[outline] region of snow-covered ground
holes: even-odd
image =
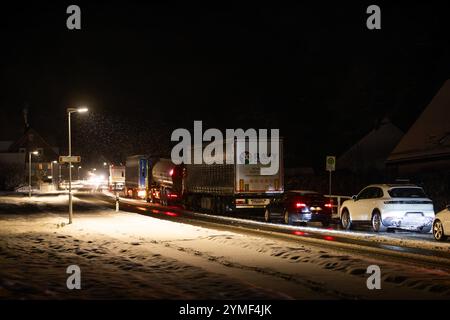
[[[46,197],[28,197],[6,196],[0,197],[0,298],[13,298],[51,299],[55,298],[148,299],[335,299],[343,298],[384,299],[450,299],[450,275],[448,270],[419,267],[390,261],[374,256],[369,258],[322,246],[267,237],[201,227],[124,212],[116,213],[100,201],[96,203],[76,199],[74,224],[67,226],[67,195]],[[380,265],[382,276],[382,290],[368,290],[366,285],[368,265]],[[74,263],[81,268],[81,290],[68,290],[66,286],[66,268]]]
[[[274,230],[289,231],[293,233],[300,233],[305,235],[312,234],[317,234],[326,237],[341,237],[354,240],[361,240],[379,244],[385,246],[394,246],[421,249],[442,252],[450,252],[450,242],[437,242],[433,237],[431,233],[424,234],[416,232],[411,232],[398,230],[394,233],[390,232],[378,233],[362,231],[355,231],[339,230],[331,228],[321,228],[310,226],[286,225],[283,223],[266,223],[266,222],[227,216],[212,215],[203,213],[188,212],[190,216],[206,217],[212,220],[237,223],[244,225],[248,225],[256,227],[260,226],[263,227],[270,225]],[[126,198],[121,197],[119,201],[123,202],[137,204],[147,204],[142,200]],[[114,197],[114,193],[104,192],[105,196]]]

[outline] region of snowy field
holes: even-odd
[[[4,299],[16,298],[37,299],[260,299],[450,299],[450,277],[449,270],[407,265],[377,257],[360,256],[343,251],[307,243],[284,240],[267,237],[194,226],[126,212],[114,212],[106,202],[99,201],[95,202],[76,199],[74,224],[67,226],[67,195],[28,197],[18,196],[0,196],[0,297]],[[366,268],[374,264],[380,266],[382,274],[382,290],[368,290]],[[81,268],[81,290],[69,290],[66,286],[66,267],[76,264]]]

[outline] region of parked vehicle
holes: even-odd
[[[448,206],[443,210],[436,214],[433,224],[433,234],[434,238],[438,241],[445,241],[450,235],[450,206]]]
[[[283,176],[282,140],[279,141],[278,150],[270,150],[270,140],[258,141],[258,148],[265,143],[267,144],[265,150],[278,160],[275,174],[263,174],[263,168],[267,168],[271,164],[261,164],[261,156],[258,151],[252,155],[248,149],[248,139],[223,140],[223,149],[214,155],[216,159],[227,159],[232,158],[232,163],[216,163],[205,161],[199,164],[195,163],[176,165],[169,159],[165,159],[141,155],[127,157],[125,177],[125,193],[130,197],[146,199],[150,202],[159,202],[165,205],[176,202],[181,203],[188,209],[197,210],[204,210],[221,214],[231,211],[242,209],[264,209],[273,198],[283,193],[284,189]],[[248,159],[258,159],[254,163]],[[192,154],[197,151],[193,147]],[[228,153],[233,152],[233,157]],[[204,150],[200,150],[202,155]]]
[[[128,197],[144,199],[153,203],[158,202],[164,205],[171,204],[180,201],[181,195],[181,183],[177,182],[174,186],[174,182],[179,176],[181,179],[181,174],[175,174],[177,169],[170,159],[166,159],[162,158],[143,155],[128,156],[126,163],[125,182],[125,192]]]
[[[147,195],[146,191],[147,185],[148,159],[148,157],[144,155],[135,155],[127,158],[126,162],[125,171],[125,195],[132,198],[137,198],[146,199]]]
[[[181,182],[182,174],[181,168],[175,165],[170,159],[161,158],[155,157],[157,158],[150,158],[148,164],[148,170],[149,176],[147,182],[147,201],[153,203],[158,202],[165,205],[175,204],[181,202],[181,190],[182,186]]]
[[[323,226],[327,226],[330,224],[332,217],[332,204],[321,194],[313,191],[295,190],[284,192],[282,197],[272,200],[265,210],[265,221],[269,222],[277,218],[282,219],[287,224],[292,224],[298,222],[321,222]]]
[[[378,232],[385,231],[389,228],[396,229],[403,229],[425,233],[431,232],[432,224],[435,215],[432,201],[426,195],[423,189],[415,185],[397,185],[380,184],[376,185],[371,185],[363,189],[359,194],[344,202],[341,207],[340,218],[343,229],[349,229],[356,224],[371,224],[373,231]]]
[[[120,166],[110,165],[109,168],[109,186],[110,190],[118,191],[123,190],[125,183],[125,170],[126,170],[125,166]]]
[[[276,174],[266,176],[262,172],[262,168],[267,167],[259,161],[260,157],[259,153],[252,154],[248,149],[248,140],[235,139],[233,140],[224,140],[224,146],[221,153],[214,156],[218,158],[223,159],[233,158],[233,164],[186,164],[183,168],[183,201],[186,208],[196,210],[204,210],[221,214],[235,210],[250,209],[264,209],[273,198],[283,193],[284,189],[284,182],[282,142],[280,138],[278,150],[270,150],[269,140],[259,141],[259,145],[267,143],[267,152],[277,156],[279,165]],[[246,160],[258,159],[254,164]],[[233,152],[232,157],[226,152]]]

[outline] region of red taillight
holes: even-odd
[[[174,171],[172,168],[169,173],[170,176],[172,176],[174,172]]]
[[[325,207],[330,208],[332,208],[332,204],[331,203],[327,203],[326,205],[325,203]]]
[[[176,194],[168,194],[168,197],[171,198],[176,198],[179,196]]]
[[[305,208],[306,206],[306,204],[304,203],[299,203],[299,202],[295,204],[296,208]]]

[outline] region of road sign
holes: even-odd
[[[79,156],[60,156],[59,159],[59,163],[77,163],[81,162],[81,157]]]
[[[330,171],[335,171],[336,161],[336,157],[334,156],[327,156],[326,159],[326,170],[332,172]]]

